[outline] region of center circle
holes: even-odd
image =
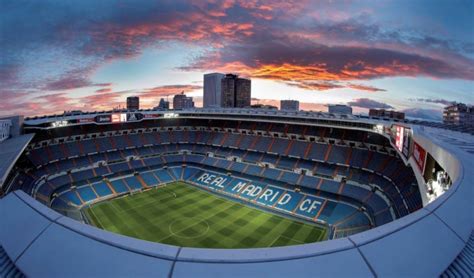
[[[210,228],[209,224],[204,218],[196,217],[184,217],[177,219],[170,223],[169,228],[170,233],[174,236],[187,239],[191,239],[200,237],[206,234]]]

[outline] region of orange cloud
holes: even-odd
[[[208,67],[221,72],[230,72],[237,73],[245,77],[265,79],[280,81],[288,85],[308,90],[316,90],[320,91],[347,87],[348,88],[372,92],[380,92],[385,91],[384,89],[345,82],[354,79],[360,79],[353,76],[329,72],[324,65],[305,66],[286,63],[279,65],[270,64],[258,66],[255,68],[250,67],[240,62],[233,62],[225,64],[221,66],[216,62],[211,62],[206,68]]]
[[[200,70],[232,72],[248,77],[266,79],[278,81],[309,90],[325,90],[343,87],[371,92],[383,92],[383,89],[351,83],[358,80],[366,80],[398,76],[426,76],[434,78],[458,78],[470,80],[474,79],[471,68],[458,68],[451,64],[444,61],[424,56],[391,50],[356,46],[328,46],[319,44],[305,38],[297,38],[268,34],[268,40],[263,40],[254,36],[245,44],[235,44],[222,49],[217,49],[211,53],[207,53],[188,67],[182,67],[186,70]]]

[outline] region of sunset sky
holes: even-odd
[[[206,1],[202,0],[134,1],[87,0],[69,1],[0,0],[0,115],[20,114],[29,115],[57,113],[67,110],[102,110],[124,105],[126,96],[139,95],[143,109],[156,106],[160,98],[184,91],[194,97],[198,106],[202,104],[203,74],[211,72],[236,73],[252,79],[252,95],[254,102],[276,104],[281,99],[298,99],[305,110],[324,110],[327,103],[352,105],[356,113],[365,113],[369,107],[404,110],[408,116],[436,120],[440,119],[443,106],[452,101],[474,104],[474,1],[416,1],[412,0],[380,1],[299,1],[244,0]]]

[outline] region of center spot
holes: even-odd
[[[199,237],[205,235],[210,228],[208,223],[205,219],[197,217],[182,217],[182,218],[174,220],[169,226],[170,233],[177,237],[190,239]]]

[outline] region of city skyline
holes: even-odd
[[[156,107],[160,98],[184,92],[195,99],[196,106],[202,106],[203,75],[211,72],[234,73],[252,80],[252,97],[254,102],[279,106],[280,99],[296,99],[303,110],[326,110],[326,104],[347,104],[354,107],[354,113],[366,113],[369,108],[383,108],[403,111],[410,117],[441,120],[443,106],[453,101],[474,104],[474,36],[473,26],[474,3],[469,1],[281,1],[125,1],[117,3],[113,1],[86,1],[65,3],[61,1],[10,1],[2,0],[0,14],[2,58],[0,62],[0,115],[18,114],[31,115],[59,113],[65,110],[102,110],[125,105],[125,98],[139,95],[141,108]]]

